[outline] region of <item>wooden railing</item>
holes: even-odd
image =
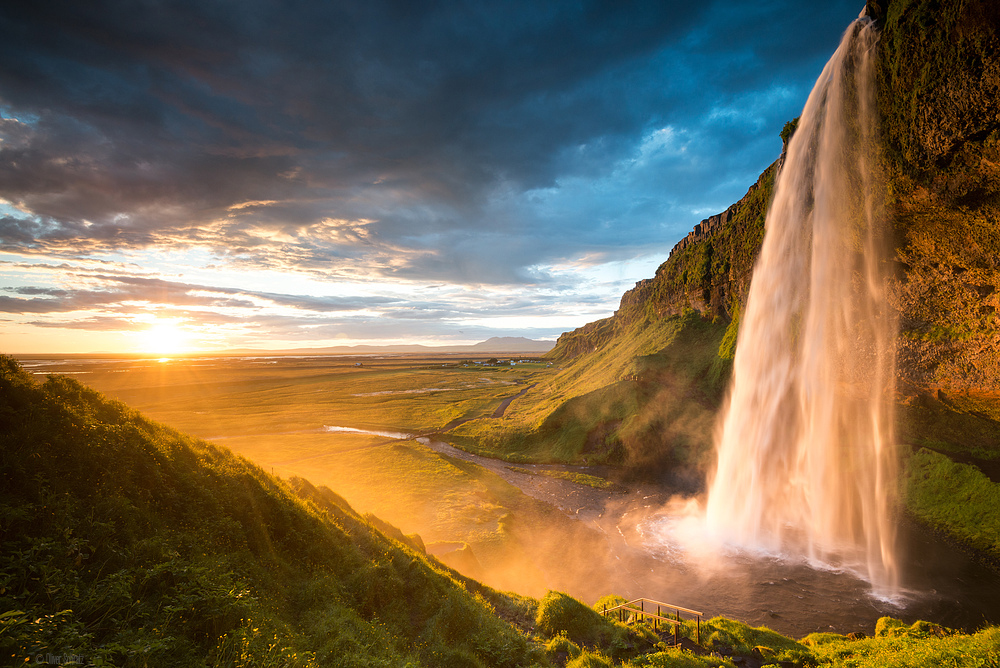
[[[682,611],[695,617],[697,622],[696,631],[696,642],[700,645],[700,626],[704,614],[690,609],[646,598],[640,598],[609,608],[606,605],[600,613],[605,616],[617,613],[619,621],[625,623],[632,621],[644,622],[648,618],[653,620],[653,627],[655,632],[659,621],[666,622],[673,625],[675,646],[679,643],[679,628],[682,624],[680,615]],[[674,617],[664,616],[664,612],[670,613],[671,609],[675,613]],[[645,610],[645,604],[650,604],[650,611]],[[656,605],[656,614],[652,612],[652,605]]]

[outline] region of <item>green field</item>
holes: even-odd
[[[623,338],[608,350],[586,353],[573,360],[492,366],[447,356],[196,358],[161,361],[126,359],[44,362],[26,360],[35,374],[65,373],[173,428],[224,445],[284,479],[300,477],[338,492],[357,510],[378,517],[421,540],[444,561],[492,586],[538,597],[555,586],[591,601],[605,592],[585,589],[592,578],[567,565],[559,537],[573,534],[579,544],[601,549],[593,533],[554,507],[530,497],[489,469],[436,452],[417,436],[443,432],[438,437],[472,451],[516,461],[607,461],[616,451],[607,444],[619,443],[633,466],[647,461],[649,470],[701,470],[710,451],[718,385],[712,370],[725,358],[718,352],[726,327],[689,315],[662,320],[656,336]],[[996,535],[999,484],[984,477],[974,465],[942,456],[995,459],[998,432],[995,399],[940,394],[907,400],[899,406],[898,425],[903,458],[902,497],[911,516],[993,559],[1000,559]],[[612,482],[581,472],[531,470],[539,477],[613,494]],[[499,405],[514,397],[502,417],[493,417]]]
[[[543,363],[487,367],[452,358],[389,357],[385,358],[328,357],[214,358],[181,358],[162,361],[124,359],[60,366],[58,373],[72,372],[76,378],[175,427],[204,438],[243,436],[315,430],[328,426],[421,433],[439,430],[454,420],[490,415],[503,399],[519,392],[526,384],[548,371]]]

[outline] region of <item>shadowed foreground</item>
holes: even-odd
[[[701,626],[704,655],[667,647],[670,634],[608,620],[573,598],[552,591],[539,601],[495,591],[454,573],[423,553],[419,536],[405,536],[376,518],[359,516],[334,492],[297,479],[286,484],[226,450],[166,428],[68,378],[54,375],[40,386],[10,358],[0,357],[0,546],[0,654],[13,663],[36,662],[126,666],[354,666],[611,666],[730,666],[785,662],[789,665],[932,665],[944,660],[959,666],[999,665],[1000,629],[966,635],[923,622],[908,626],[888,618],[879,621],[875,638],[856,640],[832,634],[813,634],[799,643],[768,630],[716,617]],[[696,630],[687,622],[679,635],[692,639]],[[618,599],[607,596],[595,608]]]

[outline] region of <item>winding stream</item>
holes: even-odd
[[[878,618],[887,614],[910,622],[922,619],[972,631],[986,623],[1000,623],[1000,576],[922,528],[905,521],[897,525],[901,557],[900,592],[892,601],[875,597],[868,582],[852,572],[809,563],[802,558],[735,548],[703,554],[692,548],[690,538],[683,535],[686,516],[666,510],[672,506],[669,490],[648,486],[608,491],[528,472],[549,469],[601,473],[589,467],[512,465],[506,462],[475,455],[428,437],[418,440],[441,454],[481,465],[533,497],[556,507],[602,534],[613,557],[613,564],[595,559],[584,583],[559,583],[570,593],[591,603],[601,594],[613,592],[629,597],[643,596],[702,611],[709,617],[719,615],[738,619],[755,626],[764,625],[797,638],[816,631],[871,633]]]

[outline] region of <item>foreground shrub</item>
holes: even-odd
[[[550,591],[540,600],[536,620],[538,630],[549,637],[563,634],[575,643],[581,645],[599,646],[606,643],[616,631],[612,623],[601,615],[577,600],[561,592]]]
[[[545,649],[547,656],[558,663],[561,663],[569,659],[575,659],[581,655],[581,650],[579,646],[568,639],[564,633],[560,633],[546,644]]]

